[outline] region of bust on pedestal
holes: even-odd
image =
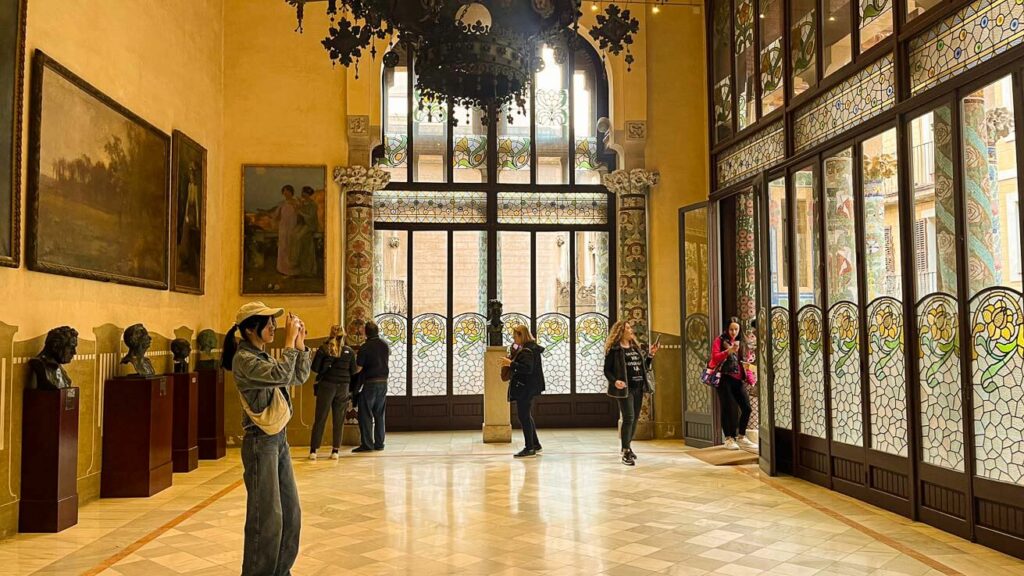
[[[226,453],[226,441],[224,431],[224,389],[223,374],[213,353],[217,343],[216,333],[210,329],[204,329],[198,333],[196,340],[199,351],[199,359],[197,363],[198,383],[198,446],[199,458],[203,460],[214,460],[224,457]]]
[[[199,454],[198,443],[198,374],[189,371],[189,358],[191,354],[191,346],[188,340],[178,338],[172,341],[170,346],[173,356],[173,373],[167,376],[173,381],[174,404],[173,409],[174,427],[172,441],[172,453],[173,471],[177,473],[190,472],[198,467]]]
[[[152,339],[143,324],[134,324],[126,329],[123,335],[124,344],[128,347],[128,352],[122,359],[120,363],[123,365],[131,364],[137,376],[145,378],[154,377],[156,374],[151,362],[145,355],[152,343]]]
[[[79,394],[62,365],[70,363],[76,352],[78,341],[78,332],[66,325],[49,331],[46,337],[43,351],[28,362],[29,376],[23,402],[22,473],[19,525],[19,532],[58,532],[76,524],[78,518],[77,473]]]
[[[484,423],[482,429],[484,443],[511,443],[512,429],[507,394],[508,384],[502,380],[500,359],[506,355],[507,351],[502,344],[503,324],[502,319],[502,303],[496,299],[488,302],[488,347],[485,353],[484,381]]]

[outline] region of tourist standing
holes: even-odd
[[[523,432],[525,444],[523,449],[514,455],[515,458],[532,458],[543,450],[538,438],[536,424],[532,415],[533,400],[545,390],[545,381],[543,372],[542,355],[545,349],[536,342],[528,327],[524,325],[516,325],[513,329],[514,341],[508,357],[502,358],[502,365],[510,368],[510,378],[508,392],[508,402],[516,402],[517,413]]]
[[[637,457],[631,448],[631,442],[635,434],[645,392],[653,385],[648,380],[648,374],[658,349],[657,343],[650,347],[649,351],[645,351],[637,341],[631,324],[627,321],[618,321],[611,327],[605,347],[604,373],[608,382],[607,394],[618,401],[621,419],[621,460],[624,465],[635,466]]]
[[[338,460],[341,443],[345,409],[351,397],[350,386],[357,369],[354,350],[344,344],[344,331],[340,325],[333,325],[329,337],[317,350],[312,360],[312,371],[318,375],[314,390],[316,399],[315,418],[311,434],[309,459],[315,462],[329,415],[332,419],[332,445],[331,460]]]
[[[356,358],[359,385],[358,400],[358,417],[360,432],[360,445],[352,451],[356,453],[384,450],[385,444],[385,417],[390,350],[388,346],[379,336],[379,327],[372,320],[364,325],[366,340],[360,348]]]
[[[235,324],[226,335],[223,346],[222,366],[233,373],[243,409],[242,424],[244,432],[241,454],[247,496],[242,576],[269,576],[289,574],[298,552],[301,520],[300,504],[291,462],[286,428],[292,414],[290,387],[303,384],[310,374],[310,351],[305,347],[306,327],[296,315],[289,315],[286,321],[284,345],[280,360],[276,360],[266,352],[266,346],[274,341],[277,318],[283,315],[283,309],[268,307],[261,302],[251,302],[238,309]]]
[[[740,340],[740,324],[738,318],[732,317],[729,322],[724,333],[714,341],[709,366],[720,371],[720,381],[717,389],[720,407],[722,430],[725,441],[725,449],[736,450],[742,448],[757,448],[756,444],[747,438],[746,433],[751,414],[751,407],[746,388],[751,378],[744,364],[750,360],[745,343]]]

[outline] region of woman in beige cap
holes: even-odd
[[[306,328],[297,316],[289,314],[286,321],[284,345],[280,360],[276,360],[266,352],[266,346],[274,341],[277,318],[284,314],[284,309],[268,307],[261,302],[251,302],[238,309],[235,323],[226,336],[223,347],[222,366],[233,373],[243,409],[242,422],[245,433],[242,445],[243,478],[247,491],[247,511],[244,533],[243,576],[268,576],[289,574],[298,552],[301,520],[300,504],[287,442],[286,427],[292,413],[290,387],[303,384],[309,378],[311,363],[310,351],[305,346]],[[236,334],[242,338],[236,343]]]

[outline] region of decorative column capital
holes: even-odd
[[[333,174],[335,182],[340,186],[342,193],[353,191],[366,192],[372,194],[386,187],[390,182],[391,174],[378,168],[367,168],[359,165],[355,166],[336,167]]]
[[[602,182],[609,191],[616,195],[629,194],[641,194],[646,195],[650,188],[658,183],[660,179],[660,172],[637,168],[630,170],[617,170],[609,174],[604,175]]]

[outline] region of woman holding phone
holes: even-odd
[[[529,328],[524,325],[516,325],[513,329],[514,341],[510,349],[509,356],[502,359],[502,367],[508,369],[510,378],[508,392],[508,402],[515,402],[524,437],[524,449],[514,455],[515,458],[532,458],[543,451],[537,435],[536,424],[532,415],[533,400],[545,390],[545,381],[543,372],[542,355],[545,349],[537,343]]]
[[[725,439],[725,448],[736,451],[741,447],[754,449],[758,446],[747,438],[746,433],[751,414],[751,407],[746,387],[752,378],[745,367],[748,356],[746,344],[740,340],[740,324],[738,318],[732,317],[729,322],[724,333],[714,341],[709,367],[718,369],[720,373],[720,382],[717,389],[721,410],[722,433]],[[738,409],[739,413],[738,421],[736,413]]]
[[[621,418],[621,460],[624,465],[634,466],[637,457],[631,448],[631,442],[635,432],[643,401],[644,393],[651,384],[646,380],[659,346],[656,341],[648,350],[644,350],[636,340],[631,324],[626,321],[618,321],[611,327],[605,347],[604,373],[608,382],[608,395],[618,400]]]

